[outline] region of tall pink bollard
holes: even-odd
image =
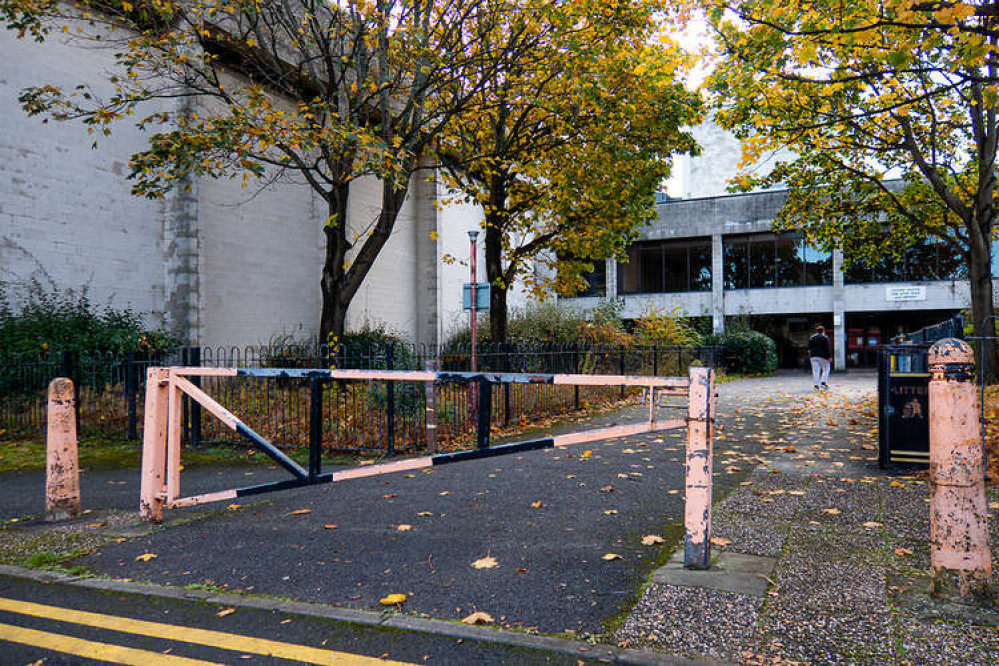
[[[712,422],[714,418],[714,371],[709,368],[692,367],[690,371],[690,385],[688,399],[685,496],[685,526],[684,567],[690,569],[709,569],[711,561],[710,550],[712,494]]]
[[[67,519],[79,515],[81,503],[79,482],[78,445],[76,425],[74,387],[71,380],[67,378],[56,378],[50,382],[48,390],[47,425],[46,448],[47,452],[46,491],[46,519],[50,521]]]
[[[930,528],[932,593],[938,598],[965,603],[988,599],[991,593],[991,560],[987,519],[984,460],[981,446],[978,396],[974,382],[974,355],[970,346],[961,340],[944,339],[930,347],[928,360],[931,377],[929,384],[929,428],[931,501]]]

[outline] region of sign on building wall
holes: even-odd
[[[890,302],[909,301],[926,301],[926,286],[885,286],[886,301]]]

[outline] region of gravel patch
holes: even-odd
[[[817,563],[809,557],[794,556],[785,558],[778,564],[775,579],[779,586],[776,600],[777,604],[786,608],[811,607],[833,611],[855,611],[875,613],[884,612],[888,606],[886,572],[883,568],[853,566],[829,562]]]
[[[955,666],[961,664],[999,664],[999,629],[988,627],[978,627],[965,622],[925,621],[921,622],[906,618],[901,620],[901,626],[904,636],[903,646],[905,657],[909,663],[948,666]]]
[[[793,526],[789,533],[786,551],[806,560],[814,562],[833,562],[858,565],[882,559],[885,555],[885,539],[879,530],[867,530],[860,532],[845,531],[817,526]]]
[[[617,632],[616,639],[631,646],[645,646],[670,653],[730,660],[756,643],[756,626],[764,599],[757,597],[700,588],[653,584],[647,591],[633,612]]]
[[[779,659],[799,661],[814,665],[829,664],[883,663],[893,661],[896,657],[895,639],[897,629],[895,617],[888,613],[831,613],[825,610],[805,607],[788,608],[775,604],[768,607],[760,619],[770,639],[763,647],[763,657],[770,660]]]
[[[783,551],[789,528],[785,525],[776,525],[768,521],[755,519],[744,514],[734,513],[716,513],[712,520],[713,537],[728,539],[731,543],[726,545],[725,549],[735,552],[770,557],[779,557]]]

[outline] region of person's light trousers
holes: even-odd
[[[827,383],[831,369],[831,365],[829,359],[815,357],[811,357],[810,359],[813,377],[813,384],[817,386]]]

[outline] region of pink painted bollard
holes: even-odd
[[[56,378],[51,381],[48,388],[47,427],[46,447],[47,451],[46,492],[46,519],[50,521],[63,520],[79,515],[81,505],[79,479],[78,454],[74,390],[72,381],[67,378]]]
[[[685,486],[685,526],[684,567],[690,569],[709,569],[711,561],[710,548],[712,492],[712,424],[714,416],[714,371],[709,368],[690,368],[690,382],[688,405]]]
[[[974,355],[970,346],[961,340],[946,339],[937,342],[929,349],[929,424],[931,500],[930,531],[932,592],[937,598],[965,603],[988,599],[991,593],[991,562],[985,488],[985,470],[980,434],[978,395],[974,382]]]

